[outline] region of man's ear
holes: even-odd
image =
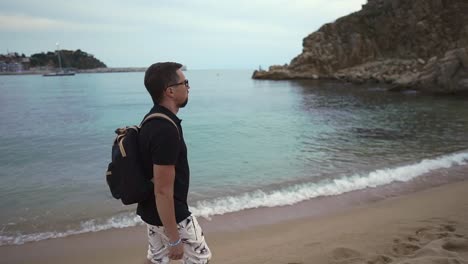
[[[172,97],[174,93],[172,88],[170,87],[168,87],[165,91],[166,95]]]

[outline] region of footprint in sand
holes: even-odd
[[[383,255],[376,255],[378,256],[371,257],[364,263],[369,264],[387,264],[393,262],[393,259],[391,257]]]
[[[455,226],[453,225],[444,225],[442,226],[444,230],[451,232],[455,232],[456,230]]]
[[[433,241],[416,252],[417,253],[409,258],[405,259],[397,263],[418,264],[468,264],[468,239],[450,238],[445,238]]]
[[[362,253],[353,249],[341,247],[339,248],[335,248],[331,253],[331,258],[332,258],[331,262],[335,264],[352,264],[365,263],[364,258]]]
[[[420,242],[420,239],[414,236],[410,236],[412,235],[409,236],[405,239],[410,242],[414,242],[412,243],[416,242]]]
[[[394,239],[389,251],[387,251],[388,255],[372,255],[363,253],[353,249],[344,247],[336,248],[331,252],[331,256],[330,263],[337,264],[433,264],[468,264],[468,239],[463,234],[457,233],[455,223],[450,221],[443,222],[439,221],[426,221],[429,225],[417,229],[414,233]]]
[[[426,227],[418,229],[415,233],[414,239],[419,240],[418,243],[419,242],[423,244],[429,243],[431,241],[448,237],[452,237],[457,235],[453,233],[457,230],[453,224],[441,224],[441,225]]]
[[[342,248],[337,248],[333,250],[331,254],[333,260],[329,263],[338,264],[387,264],[392,263],[393,259],[391,257],[384,255],[371,255],[360,252],[350,248],[346,248],[340,247]]]
[[[396,256],[405,256],[413,254],[413,253],[421,248],[419,245],[411,243],[404,242],[400,242],[395,244],[392,246],[392,253]]]
[[[446,222],[420,228],[412,235],[406,236],[405,239],[393,239],[392,253],[395,258],[391,263],[400,264],[468,264],[468,239],[462,234],[455,233],[456,229],[454,222]]]
[[[459,252],[468,252],[468,239],[462,238],[452,238],[444,241],[443,245],[442,243],[442,248],[448,251]]]

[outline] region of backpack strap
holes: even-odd
[[[162,118],[167,120],[171,122],[177,130],[178,132],[179,138],[180,140],[180,133],[178,127],[174,121],[166,115],[161,113],[154,113],[149,115],[144,119],[140,125],[140,128],[147,122],[153,119],[158,118]]]

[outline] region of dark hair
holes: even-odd
[[[144,84],[147,90],[151,96],[154,103],[160,103],[162,97],[165,90],[169,85],[177,83],[179,81],[179,77],[176,71],[182,67],[182,64],[177,63],[173,62],[161,62],[153,64],[146,70],[144,80]]]

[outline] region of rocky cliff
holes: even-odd
[[[468,91],[468,0],[368,0],[367,4],[363,5],[362,10],[341,18],[330,24],[326,24],[303,40],[303,51],[287,65],[270,67],[269,71],[255,71],[252,78],[263,79],[329,78],[357,82],[373,81],[391,83],[395,89],[417,89],[425,91],[446,92]]]

